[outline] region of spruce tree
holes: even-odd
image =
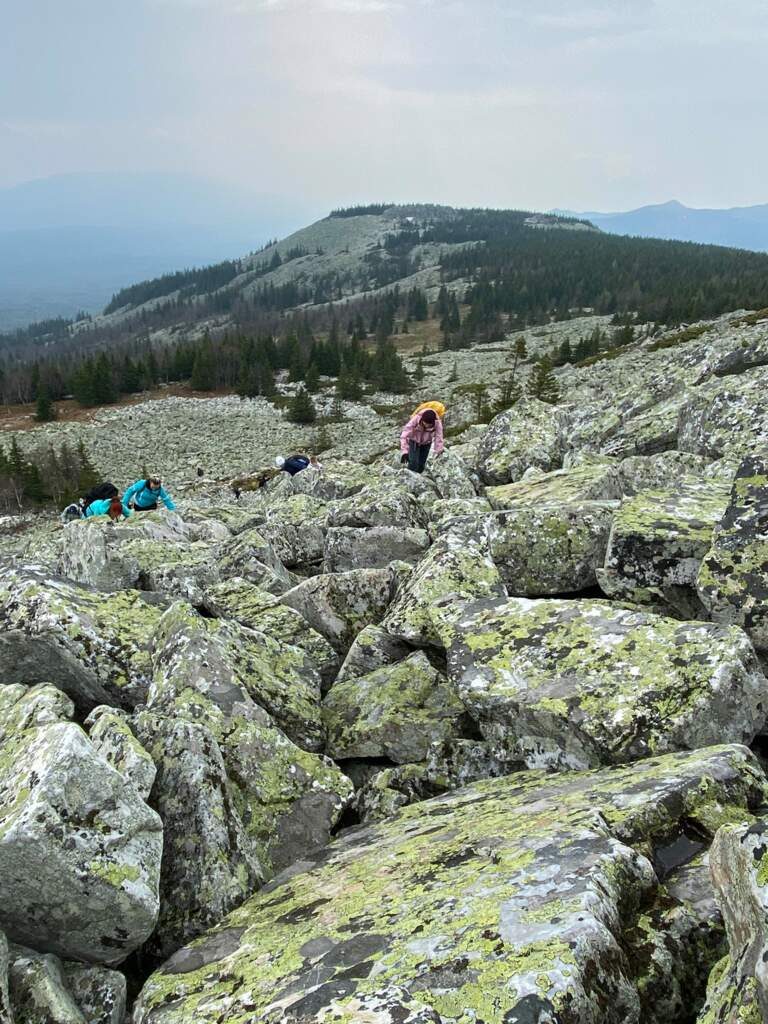
[[[77,447],[77,459],[79,464],[78,471],[77,491],[81,496],[97,484],[101,482],[101,477],[97,470],[92,463],[85,448],[83,440],[79,439]]]
[[[425,373],[423,363],[421,356],[419,356],[414,373],[414,380],[418,383],[422,383],[425,377]]]
[[[49,422],[57,419],[57,414],[47,389],[45,386],[41,386],[38,392],[35,417],[37,422]]]
[[[319,371],[316,365],[313,363],[307,368],[304,379],[304,385],[307,391],[311,394],[315,394],[319,391],[320,385]]]
[[[543,356],[534,366],[533,370],[528,380],[526,390],[528,395],[550,404],[557,404],[560,399],[560,388],[557,380],[552,371],[552,364],[548,356]]]
[[[316,410],[314,404],[310,395],[304,387],[300,387],[296,394],[292,399],[288,407],[287,417],[290,422],[301,424],[313,423],[316,419]]]

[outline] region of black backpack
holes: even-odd
[[[108,481],[92,487],[84,496],[82,500],[82,508],[84,512],[91,503],[97,500],[111,499],[119,496],[119,492],[113,483]]]

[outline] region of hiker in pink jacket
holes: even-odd
[[[427,409],[421,412],[417,412],[407,423],[401,433],[401,462],[408,465],[410,470],[419,474],[423,472],[433,443],[435,456],[440,455],[444,449],[443,427],[440,417],[431,409]]]

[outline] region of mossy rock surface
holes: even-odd
[[[621,608],[604,601],[528,600],[519,598],[470,604],[457,624],[455,638],[449,652],[449,677],[486,738],[524,759],[529,766],[585,767],[627,761],[673,750],[691,750],[723,739],[749,743],[764,725],[766,716],[766,681],[747,636],[737,628],[687,622]]]
[[[641,1003],[617,938],[621,920],[632,916],[657,883],[652,865],[636,847],[649,851],[714,803],[745,808],[764,799],[762,773],[745,747],[720,747],[652,759],[619,769],[555,776],[530,771],[487,782],[408,808],[386,821],[336,840],[320,857],[295,866],[196,942],[179,950],[146,984],[135,1011],[134,1024],[248,1024],[301,1024],[420,1021],[424,1024],[500,1024],[518,1019],[638,1024]]]

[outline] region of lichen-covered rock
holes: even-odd
[[[293,580],[279,558],[272,544],[266,540],[258,527],[252,527],[238,534],[220,549],[219,566],[221,578],[241,577],[265,590],[277,594],[283,593],[293,585]]]
[[[54,955],[18,950],[10,965],[10,987],[14,1018],[24,1024],[90,1024],[90,1020],[82,1013],[67,985],[61,961]]]
[[[11,939],[43,951],[94,962],[118,963],[148,938],[157,920],[162,831],[160,819],[144,802],[138,790],[102,758],[80,727],[66,719],[74,710],[66,698],[52,687],[0,687],[0,926]]]
[[[307,579],[281,596],[281,602],[299,612],[309,625],[327,639],[337,651],[346,652],[359,632],[367,625],[381,623],[392,597],[392,572],[388,569],[358,569],[342,573],[323,574]]]
[[[161,883],[161,913],[151,948],[164,955],[218,920],[259,886],[270,874],[328,840],[330,831],[351,796],[351,784],[330,761],[296,747],[251,696],[254,681],[235,664],[215,633],[206,628],[207,622],[174,608],[163,626],[165,643],[154,652],[155,674],[146,709],[137,714],[133,723],[139,740],[152,756],[158,769],[152,799],[164,823],[165,841]]]
[[[584,501],[570,504],[545,504],[494,513],[483,518],[487,524],[491,556],[509,593],[522,596],[554,595],[580,591],[595,586],[597,568],[603,566],[616,502]],[[444,531],[461,528],[462,520],[450,520],[443,524]]]
[[[84,723],[91,742],[102,757],[129,782],[133,785],[144,800],[148,799],[156,774],[154,762],[135,737],[129,723],[127,712],[106,706],[99,706],[92,711]]]
[[[441,524],[448,520],[458,517],[482,514],[492,510],[489,501],[484,497],[476,496],[471,498],[440,499],[434,502],[430,509],[428,526],[430,535],[433,540],[440,532]]]
[[[703,558],[696,583],[698,595],[713,621],[738,624],[747,631],[758,650],[768,652],[768,458],[755,455],[742,461],[734,481],[729,504],[713,535],[711,548]]]
[[[10,1002],[8,973],[10,964],[8,942],[4,933],[0,930],[0,1024],[13,1024],[13,1020]]]
[[[394,526],[408,528],[420,528],[426,524],[426,515],[424,509],[415,496],[406,488],[393,486],[392,482],[382,481],[381,483],[370,485],[354,495],[328,506],[327,525],[331,527],[357,527]]]
[[[629,497],[644,491],[670,490],[677,481],[683,482],[688,478],[694,477],[703,478],[707,471],[707,461],[701,456],[675,450],[671,450],[648,456],[632,456],[622,459],[617,468],[621,492]]]
[[[291,493],[311,495],[320,500],[328,502],[345,498],[362,490],[370,481],[370,468],[358,460],[334,458],[326,463],[322,472],[308,471],[300,472],[291,478],[286,474],[281,475]]]
[[[406,808],[393,818],[341,837],[319,858],[296,865],[193,944],[182,949],[148,980],[135,1008],[134,1024],[241,1024],[249,1019],[268,1024],[358,1024],[362,1021],[461,1024],[471,1021],[639,1024],[640,1002],[620,941],[621,931],[657,882],[653,867],[636,846],[649,851],[714,804],[754,805],[764,797],[763,775],[746,748],[720,747],[684,755],[672,755],[609,771],[553,776],[535,772],[519,773]]]
[[[487,484],[504,484],[519,480],[528,468],[534,466],[547,472],[561,467],[564,447],[562,437],[565,415],[563,411],[533,398],[523,398],[513,408],[501,413],[492,420],[480,443],[475,468],[482,481]]]
[[[451,625],[467,602],[484,597],[498,597],[506,593],[498,570],[491,557],[487,523],[474,521],[462,529],[456,529],[438,538],[410,576],[400,587],[383,623],[384,628],[393,636],[412,643],[447,646]]]
[[[766,387],[768,380],[768,369],[763,366],[745,372],[736,377],[710,380],[693,390],[690,398],[680,410],[678,442],[676,446],[682,451],[703,455],[708,459],[727,457],[743,458],[747,454],[763,454],[768,440],[768,402],[766,398]]]
[[[618,499],[622,497],[622,489],[618,468],[612,460],[599,461],[586,461],[579,465],[542,474],[533,478],[522,479],[510,484],[487,488],[485,494],[494,510],[504,510],[535,509],[543,505],[577,503]]]
[[[323,557],[325,524],[327,513],[327,504],[308,494],[294,494],[268,510],[265,522],[258,529],[260,536],[271,545],[281,563],[288,568],[306,567],[319,564]]]
[[[750,825],[724,824],[715,837],[710,854],[710,868],[718,902],[724,917],[730,953],[711,973],[707,994],[707,1002],[698,1019],[699,1024],[761,1024],[768,1019],[768,824],[763,818]]]
[[[445,499],[470,499],[476,496],[476,490],[469,471],[463,460],[450,449],[446,449],[438,457],[430,458],[428,462],[426,472],[437,488],[440,498]]]
[[[411,652],[411,648],[403,642],[391,636],[379,626],[369,625],[359,632],[351,646],[336,678],[336,683],[365,676],[381,667],[404,660]]]
[[[463,706],[445,679],[430,663],[423,652],[417,652],[397,664],[380,667],[366,676],[338,681],[326,697],[323,706],[323,719],[327,732],[327,753],[336,760],[351,758],[386,758],[398,764],[419,761],[426,757],[431,744],[443,742],[456,734],[465,713]]]
[[[251,629],[267,635],[273,640],[299,648],[304,651],[319,673],[324,685],[328,685],[338,671],[340,660],[337,653],[325,637],[309,626],[300,614],[292,608],[281,604],[276,596],[260,589],[246,580],[234,577],[209,589],[204,596],[202,603],[207,610],[220,618],[232,618]]]
[[[323,571],[327,573],[342,572],[354,569],[385,568],[392,561],[418,562],[429,545],[429,537],[426,530],[393,526],[375,526],[367,528],[333,527],[328,529],[325,540]]]
[[[113,703],[130,709],[145,698],[149,682],[149,647],[152,634],[169,602],[161,596],[130,591],[104,594],[71,583],[48,573],[43,566],[8,567],[0,576],[0,630],[20,631],[30,638],[44,640],[50,652],[52,645],[64,652],[62,656],[66,674],[78,692],[78,704]],[[82,686],[73,678],[72,664],[79,661],[82,666]]]
[[[263,707],[292,740],[307,750],[321,750],[323,745],[323,732],[320,719],[321,675],[304,650],[278,641],[264,633],[249,629],[234,621],[202,618],[187,605],[178,603],[168,610],[159,623],[154,638],[154,655],[155,676],[146,702],[151,706],[157,703],[157,691],[167,686],[167,678],[158,684],[157,668],[173,660],[176,673],[181,672],[187,686],[197,673],[206,676],[209,686],[217,686],[222,693],[243,689],[255,703]]]
[[[710,546],[713,530],[723,513],[727,500],[727,487],[720,482],[688,480],[678,482],[674,489],[642,492],[624,501],[615,513],[604,568],[596,572],[600,587],[609,597],[639,604],[666,605],[687,619],[702,614],[695,587],[699,567]]]
[[[621,762],[675,750],[695,749],[719,741],[750,742],[766,721],[766,682],[748,638],[739,628],[680,622],[652,614],[626,610],[604,601],[529,600],[516,597],[507,601],[484,601],[468,606],[457,625],[448,660],[449,676],[486,739],[526,761],[529,766],[585,767]]]

